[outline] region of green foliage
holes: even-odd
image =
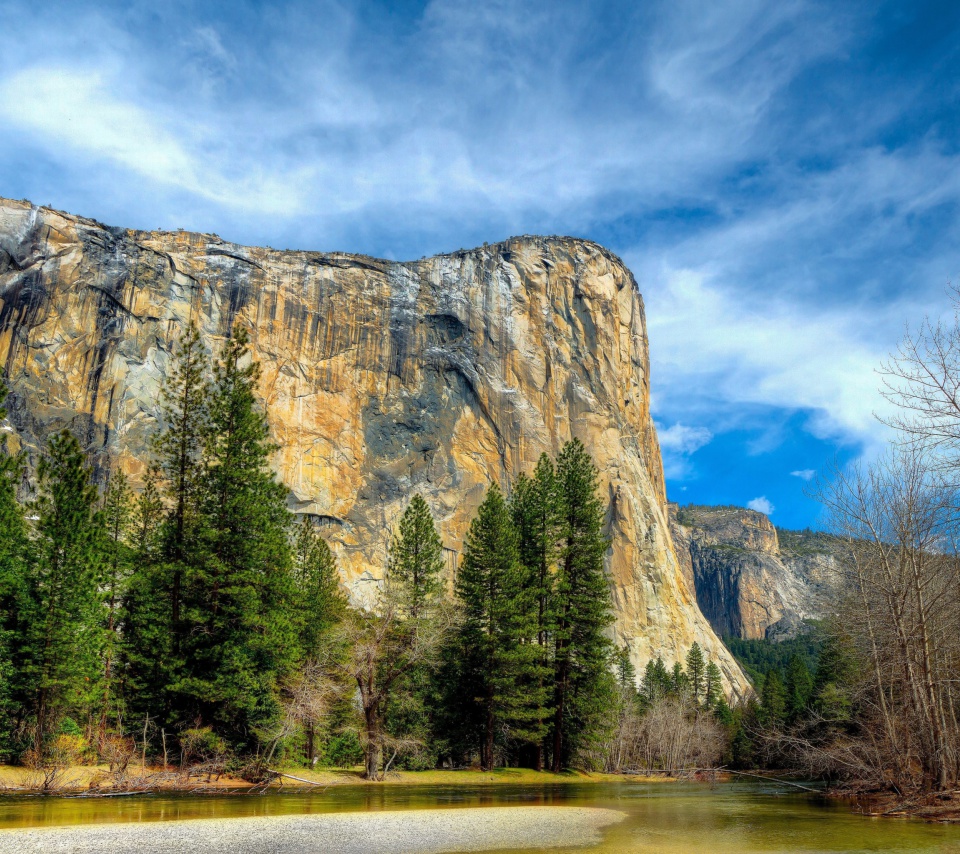
[[[686,655],[686,671],[687,681],[695,702],[699,704],[706,696],[706,663],[701,648],[695,640]]]
[[[664,697],[673,692],[674,684],[670,673],[665,666],[662,658],[658,657],[655,661],[651,660],[647,662],[640,688],[641,701],[647,706],[651,706]]]
[[[704,699],[705,705],[712,708],[716,708],[721,701],[725,702],[722,690],[722,674],[717,664],[712,660],[707,663],[705,671],[704,688]]]
[[[363,760],[363,749],[355,732],[351,730],[333,735],[324,743],[320,758],[320,764],[329,767],[350,768],[360,764]]]
[[[787,697],[786,690],[778,670],[771,667],[765,677],[761,694],[761,722],[768,727],[773,727],[781,725],[785,722],[787,713]]]
[[[743,668],[753,683],[757,685],[762,682],[764,675],[770,668],[776,668],[785,680],[788,664],[794,656],[798,656],[805,664],[810,671],[815,671],[823,642],[823,633],[814,625],[813,630],[793,638],[777,642],[764,639],[744,639],[733,637],[724,637],[724,643]]]
[[[556,577],[550,623],[554,641],[554,675],[552,767],[555,772],[569,766],[574,756],[599,734],[614,689],[610,668],[612,649],[604,630],[612,621],[610,594],[603,566],[603,557],[609,545],[603,534],[604,507],[600,499],[596,467],[581,442],[575,438],[564,446],[557,460],[556,481],[561,520],[562,546]]]
[[[785,685],[786,690],[787,714],[788,721],[792,723],[801,718],[807,711],[814,690],[814,680],[803,658],[795,653],[788,664]]]
[[[544,676],[539,647],[531,641],[536,633],[536,599],[533,590],[525,586],[526,574],[519,560],[517,537],[507,505],[499,488],[495,485],[489,489],[468,532],[462,565],[457,577],[455,593],[462,605],[464,617],[459,636],[459,646],[463,663],[460,674],[462,695],[472,698],[480,710],[476,732],[483,768],[493,768],[495,741],[498,734],[505,731],[512,742],[536,743],[543,737],[546,693],[542,683]]]
[[[389,574],[401,597],[403,611],[415,619],[425,612],[441,593],[443,585],[441,575],[444,566],[441,541],[428,505],[420,495],[415,495],[401,517],[397,531],[391,544],[389,562]]]
[[[297,528],[293,550],[294,570],[297,592],[297,621],[300,647],[307,656],[315,655],[320,647],[322,638],[331,628],[342,620],[347,608],[347,600],[340,588],[340,579],[335,558],[329,546],[316,529],[310,518],[305,515]]]
[[[22,671],[24,650],[22,640],[27,630],[25,616],[29,613],[30,603],[27,578],[30,550],[23,510],[17,501],[16,490],[22,476],[22,458],[2,455],[0,459],[0,756],[9,756],[13,749],[13,734],[22,700],[17,694],[18,682]],[[5,398],[8,390],[0,384],[0,404]]]
[[[36,517],[34,555],[28,575],[29,599],[22,677],[34,723],[34,749],[40,754],[47,739],[56,732],[62,717],[91,704],[101,679],[100,664],[103,642],[101,606],[103,523],[96,508],[97,496],[77,440],[66,430],[52,437],[38,467],[38,496],[31,509]]]
[[[299,652],[293,614],[294,587],[285,490],[267,466],[275,447],[270,441],[268,424],[254,397],[261,370],[250,358],[247,332],[238,328],[227,340],[214,367],[210,398],[204,472],[200,496],[202,551],[188,564],[183,591],[183,660],[173,688],[184,700],[182,720],[200,720],[214,725],[237,745],[248,743],[252,732],[278,715],[278,681],[294,666]]]

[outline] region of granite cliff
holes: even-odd
[[[634,279],[618,258],[594,243],[566,238],[520,237],[489,246],[402,264],[349,254],[274,250],[241,246],[204,233],[127,231],[22,202],[0,200],[0,358],[11,390],[7,428],[34,460],[47,434],[64,426],[74,431],[90,453],[99,479],[118,466],[137,481],[144,472],[149,437],[156,427],[158,393],[177,337],[192,320],[212,350],[236,323],[248,326],[263,371],[262,394],[279,449],[274,466],[288,488],[290,509],[315,518],[338,555],[344,582],[356,603],[370,602],[383,570],[392,525],[414,492],[422,493],[438,519],[451,573],[455,572],[467,525],[492,478],[504,483],[573,436],[582,439],[598,465],[609,506],[607,570],[615,602],[617,640],[628,645],[638,667],[653,655],[676,661],[695,639],[719,662],[732,688],[742,690],[745,678],[697,607],[672,549],[659,450],[649,408],[648,352],[643,304]]]
[[[836,563],[828,540],[812,532],[777,531],[765,514],[738,507],[684,506],[669,504],[669,512],[672,535],[678,559],[688,588],[716,632],[724,637],[781,639],[793,636],[803,628],[804,621],[823,616]]]

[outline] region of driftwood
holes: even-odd
[[[321,786],[327,788],[326,784],[321,783],[309,780],[267,768],[267,771],[279,778],[288,778],[312,786]]]

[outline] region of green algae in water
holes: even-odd
[[[626,813],[627,819],[607,831],[602,842],[589,850],[601,854],[719,854],[812,854],[816,852],[937,852],[960,854],[960,826],[930,824],[914,820],[869,818],[851,812],[848,805],[762,783],[676,784],[626,783],[607,784],[504,785],[469,787],[435,786],[338,786],[323,790],[281,792],[264,795],[157,795],[110,798],[0,797],[0,828],[115,822],[134,822],[338,812],[541,804],[607,807]]]

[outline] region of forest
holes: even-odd
[[[393,531],[378,600],[370,609],[350,607],[343,592],[334,554],[309,515],[298,518],[286,508],[286,489],[272,474],[269,415],[256,400],[260,374],[244,330],[237,328],[214,356],[191,326],[179,340],[160,398],[160,416],[147,472],[135,492],[120,470],[98,488],[78,440],[66,430],[51,437],[29,480],[24,454],[0,455],[0,759],[39,770],[47,787],[71,764],[108,764],[119,786],[133,757],[161,768],[199,767],[261,781],[276,766],[361,767],[369,780],[399,769],[526,767],[536,770],[687,773],[707,769],[764,769],[823,777],[858,791],[892,791],[901,797],[955,787],[960,775],[960,726],[956,672],[960,660],[955,462],[960,443],[960,328],[924,327],[886,368],[899,439],[873,463],[836,468],[813,489],[827,512],[824,533],[837,560],[835,611],[808,635],[780,644],[727,639],[756,689],[734,700],[724,696],[720,670],[696,643],[672,667],[657,658],[636,674],[626,651],[613,644],[610,590],[604,572],[604,506],[590,452],[576,439],[508,484],[491,484],[470,525],[459,566],[449,577],[435,520],[422,497],[414,494]]]
[[[160,397],[161,414],[146,475],[136,493],[119,470],[98,490],[79,442],[67,430],[52,436],[36,468],[32,500],[18,501],[26,476],[23,454],[0,461],[0,756],[40,770],[101,761],[123,771],[134,755],[165,768],[192,764],[259,777],[270,764],[357,765],[373,780],[396,768],[525,766],[537,769],[625,767],[639,759],[623,747],[630,714],[665,705],[683,726],[721,702],[719,670],[691,649],[689,685],[680,666],[668,675],[662,663],[640,698],[627,656],[610,642],[611,606],[602,560],[607,547],[596,470],[584,445],[574,440],[508,485],[491,485],[470,526],[455,579],[445,576],[440,537],[426,502],[415,494],[393,532],[379,600],[371,610],[348,608],[332,551],[308,515],[298,520],[286,507],[286,490],[270,471],[269,415],[257,403],[258,372],[245,330],[237,329],[214,357],[191,326],[180,339]],[[648,743],[644,761],[662,764],[663,757]]]

